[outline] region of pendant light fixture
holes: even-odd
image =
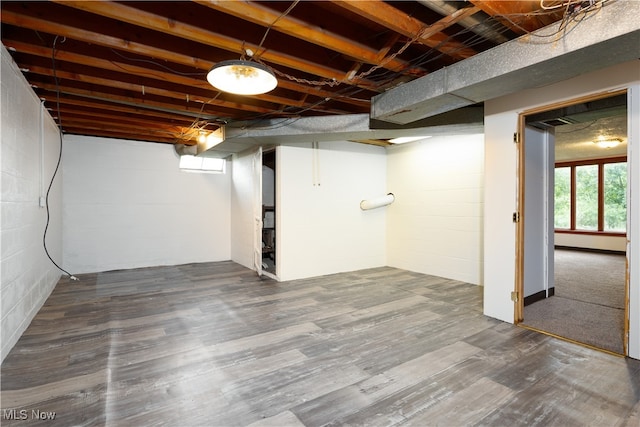
[[[207,75],[207,79],[210,84],[221,91],[241,95],[256,95],[265,93],[274,89],[277,85],[277,80],[274,74],[270,68],[257,62],[242,60],[230,60],[220,62],[213,66]]]

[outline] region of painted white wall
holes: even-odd
[[[39,198],[45,196],[58,159],[60,145],[58,129],[5,48],[1,45],[1,98],[0,115],[2,126],[0,150],[1,164],[0,236],[0,257],[1,342],[0,361],[4,359],[45,301],[59,280],[61,273],[48,259],[44,251],[42,239],[46,221],[46,209],[39,207]],[[51,219],[47,235],[47,245],[49,252],[56,262],[62,263],[62,207],[61,175],[57,175],[49,196],[49,208]]]
[[[514,319],[514,306],[509,294],[514,290],[515,276],[515,226],[511,217],[516,208],[517,186],[517,153],[512,134],[518,130],[518,114],[530,109],[587,95],[638,86],[640,77],[638,61],[632,61],[573,78],[560,83],[517,93],[485,102],[485,204],[484,229],[486,237],[484,247],[484,314],[512,323]],[[637,299],[640,292],[640,275],[637,268],[631,278],[632,297]],[[630,333],[634,337],[629,340],[640,344],[640,322],[632,323]],[[640,239],[639,230],[636,221],[628,236],[634,246]],[[633,166],[633,157],[638,155],[630,148],[630,173],[637,178],[637,166]],[[629,127],[629,143],[632,148],[640,136]],[[640,359],[640,345],[633,349],[630,344],[630,356]],[[639,315],[632,310],[629,315],[636,320]],[[638,203],[634,195],[630,203]],[[632,301],[632,308],[639,302]],[[630,209],[630,218],[634,214]],[[637,110],[630,114],[637,115]]]
[[[253,162],[255,150],[250,150],[237,154],[233,154],[231,161],[232,166],[231,203],[231,259],[235,262],[253,270],[254,268],[254,228],[255,224],[254,219],[254,190],[256,186],[254,182],[255,178],[254,173]]]
[[[586,248],[602,250],[619,251],[626,251],[627,240],[625,236],[604,236],[580,234],[554,233],[555,237],[555,244],[559,246],[563,246],[581,248]]]
[[[525,201],[524,206],[524,239],[525,243],[524,252],[524,281],[523,286],[524,298],[548,289],[553,276],[549,277],[547,259],[548,254],[553,252],[553,247],[549,247],[547,243],[549,238],[554,233],[549,228],[549,222],[546,216],[540,214],[542,207],[546,207],[553,201],[549,199],[549,189],[554,187],[548,182],[551,170],[550,165],[554,164],[549,158],[553,141],[549,142],[549,138],[554,138],[546,132],[527,126],[523,143],[523,148],[526,152],[525,157],[524,171],[525,175],[524,182]]]
[[[511,218],[516,209],[517,182],[516,178],[517,152],[513,139],[513,133],[517,131],[518,116],[516,111],[503,111],[498,103],[489,100],[485,105],[485,139],[484,230],[483,252],[484,262],[484,314],[508,322],[514,323],[514,307],[509,294],[514,290],[515,278],[516,238],[516,225]]]
[[[318,150],[311,149],[311,144],[279,147],[277,174],[277,242],[278,254],[276,263],[279,279],[288,280],[382,266],[386,265],[386,207],[362,212],[359,207],[360,200],[378,197],[387,194],[386,156],[384,148],[339,141],[335,142],[320,142]]]
[[[65,137],[64,178],[64,204],[63,221],[64,265],[72,274],[151,266],[226,260],[230,259],[230,174],[206,174],[181,171],[178,166],[179,158],[172,145],[70,135]]]
[[[458,136],[441,136],[388,148],[387,162],[388,190],[395,195],[395,202],[387,208],[387,247],[388,265],[399,268],[463,281],[480,285],[482,278],[482,239],[484,144],[483,135],[462,135]]]

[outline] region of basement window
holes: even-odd
[[[225,173],[226,160],[224,159],[217,158],[199,157],[191,155],[182,155],[180,158],[179,168],[183,171],[189,172],[210,173]]]

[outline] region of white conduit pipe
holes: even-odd
[[[361,210],[368,210],[386,206],[394,202],[395,198],[392,192],[387,194],[388,195],[382,196],[374,199],[366,200],[361,200],[360,205]]]

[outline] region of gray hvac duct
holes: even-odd
[[[406,124],[452,110],[516,92],[559,82],[585,73],[640,58],[640,1],[619,1],[604,3],[600,10],[592,12],[569,23],[557,22],[533,33],[505,43],[423,77],[396,87],[372,98],[371,119]]]
[[[186,155],[191,155],[195,156],[197,153],[197,145],[196,145],[174,144],[174,148],[176,152],[179,156]]]

